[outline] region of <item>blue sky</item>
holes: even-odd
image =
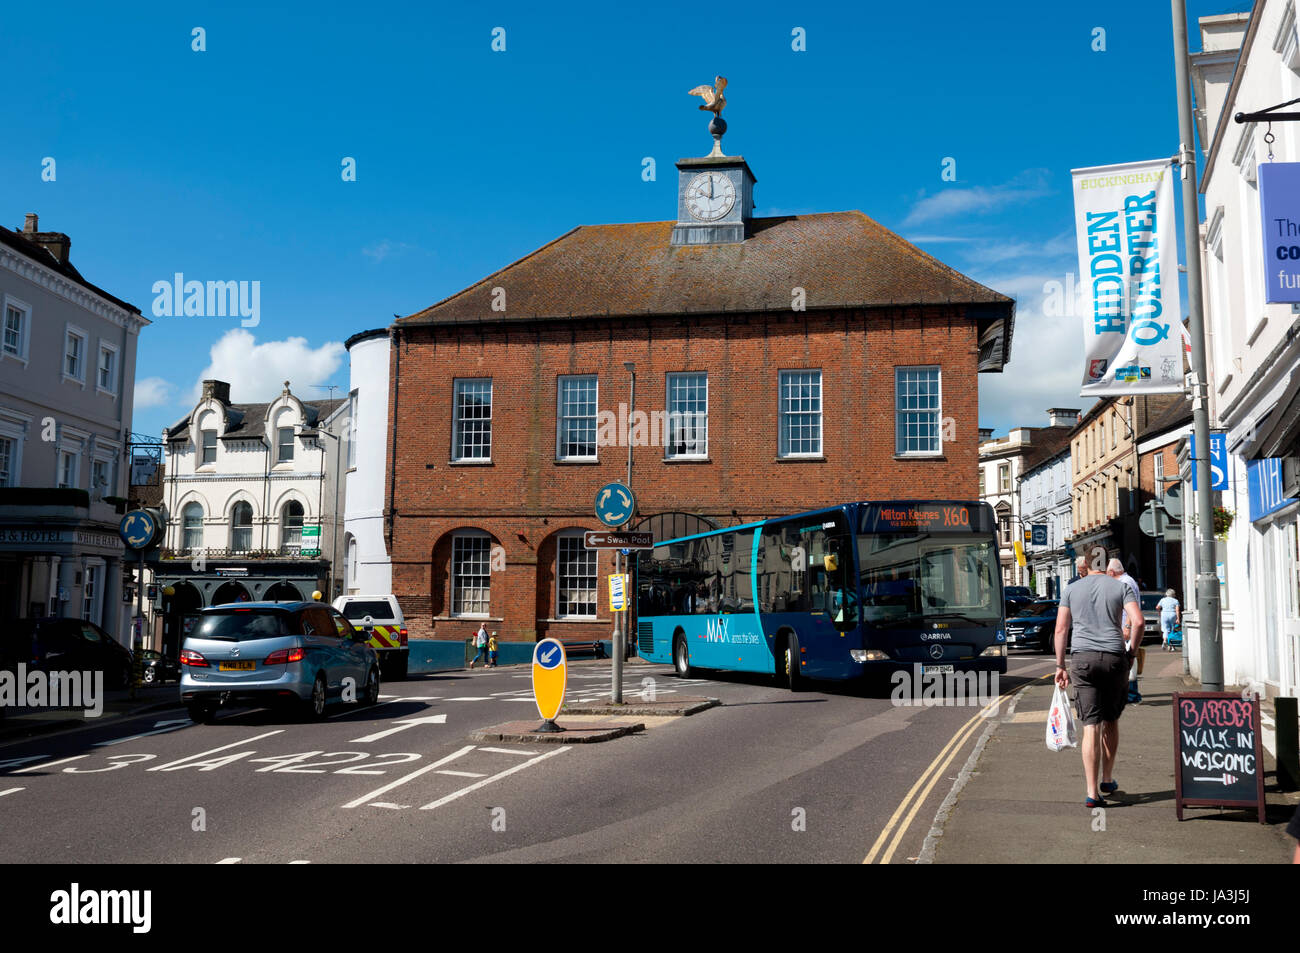
[[[932,0],[924,4],[485,4],[481,5],[180,3],[9,5],[0,47],[11,78],[0,167],[0,206],[11,228],[36,211],[44,228],[72,235],[72,261],[88,279],[138,306],[154,322],[140,338],[135,431],[153,435],[188,411],[203,376],[231,379],[236,401],[266,400],[287,377],[301,397],[327,396],[313,384],[347,384],[343,339],[434,303],[579,224],[674,218],[677,158],[708,153],[707,117],[685,91],[720,74],[728,76],[725,150],[746,157],[755,172],[757,215],[860,209],[952,266],[1019,300],[1016,339],[1007,373],[981,376],[981,425],[1044,424],[1046,406],[1088,406],[1078,395],[1080,331],[1073,320],[1042,317],[1043,284],[1075,270],[1069,169],[1174,155],[1178,145],[1169,5],[1161,0],[1061,4]],[[178,272],[188,279],[260,282],[260,324],[247,329],[230,317],[152,317],[153,286]],[[1250,3],[1188,1],[1190,18],[1246,9]],[[806,30],[806,52],[790,49],[795,27]],[[642,181],[643,158],[655,158],[657,180]],[[344,157],[356,159],[356,182],[340,176]],[[44,158],[55,159],[56,181],[41,181]],[[505,28],[505,52],[490,49],[496,26]],[[956,159],[956,182],[940,178],[947,157]],[[195,27],[205,30],[206,51],[192,50]],[[1105,29],[1105,51],[1091,49],[1096,28]]]

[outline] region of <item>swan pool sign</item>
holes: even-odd
[[[533,654],[532,677],[535,700],[540,715],[545,722],[552,725],[563,705],[567,678],[567,662],[563,644],[551,637],[537,643]],[[561,730],[555,726],[547,730]]]

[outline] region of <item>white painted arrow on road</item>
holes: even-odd
[[[394,727],[359,738],[353,739],[351,743],[361,743],[377,741],[414,726],[424,724],[441,724],[446,722],[447,715],[444,713],[420,718],[404,719],[396,722]]]
[[[98,743],[94,746],[107,746],[134,740],[153,735],[177,730],[181,727],[192,723],[191,719],[187,718],[156,722],[154,730],[130,736]]]

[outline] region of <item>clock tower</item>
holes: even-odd
[[[698,108],[715,114],[708,126],[715,142],[711,154],[702,158],[684,158],[676,163],[679,173],[677,221],[671,235],[671,245],[703,245],[744,242],[753,208],[752,192],[756,180],[743,156],[728,157],[722,152],[721,141],[728,127],[720,113],[726,102],[723,93],[727,80],[719,75],[713,87],[701,86],[691,91],[690,95],[701,95],[706,103]]]

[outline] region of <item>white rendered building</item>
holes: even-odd
[[[345,342],[350,358],[350,389],[349,404],[355,439],[350,445],[346,469],[346,506],[344,528],[345,591],[350,594],[388,594],[392,592],[392,570],[384,533],[385,482],[390,431],[388,418],[390,339],[386,328],[357,333]]]

